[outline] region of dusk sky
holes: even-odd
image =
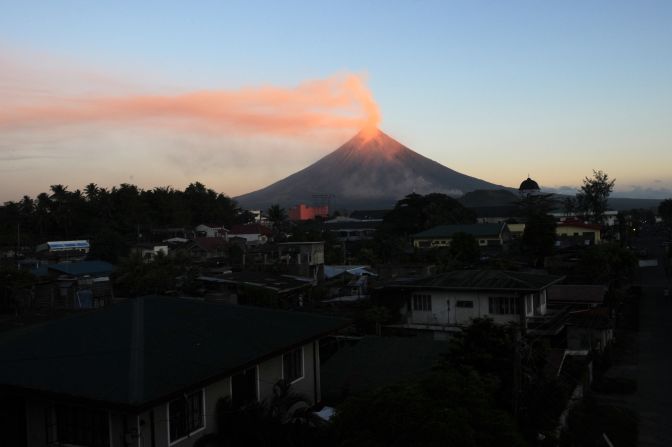
[[[262,187],[308,165],[337,147],[363,127],[378,124],[382,130],[410,148],[453,169],[498,184],[516,186],[529,174],[545,188],[576,188],[593,169],[602,169],[615,179],[620,196],[672,197],[672,1],[419,1],[258,2],[0,1],[0,16],[0,202],[46,191],[51,184],[66,184],[72,190],[93,182],[109,187],[126,181],[144,187],[171,185],[180,188],[195,180],[232,196]]]

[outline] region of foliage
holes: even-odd
[[[246,223],[250,217],[247,213],[242,212],[234,200],[197,182],[191,184],[183,191],[167,187],[158,187],[151,190],[143,190],[134,185],[124,184],[107,189],[92,183],[86,186],[83,192],[79,190],[71,191],[65,185],[52,185],[49,193],[44,192],[33,198],[25,196],[19,201],[6,203],[4,207],[0,207],[0,245],[17,245],[17,230],[20,226],[22,245],[36,245],[47,240],[59,240],[76,238],[93,240],[92,249],[97,251],[100,258],[113,262],[126,255],[128,243],[150,240],[151,230],[159,228],[191,227],[204,223],[214,223],[229,226],[236,223]]]
[[[183,290],[189,290],[188,280],[194,276],[195,272],[188,257],[179,255],[165,255],[159,251],[152,262],[146,262],[138,253],[123,259],[118,268],[113,275],[116,290],[118,295],[132,297],[154,294],[161,294],[173,292],[179,287]]]
[[[408,195],[397,203],[393,210],[385,215],[381,231],[399,235],[408,236],[423,230],[439,225],[466,223],[472,223],[476,221],[474,213],[465,207],[458,201],[444,194],[434,193],[423,196],[415,193]]]
[[[290,386],[283,381],[279,381],[274,387],[274,395],[270,400],[259,402],[252,402],[240,408],[235,408],[229,398],[220,399],[217,403],[216,410],[216,434],[210,437],[207,445],[215,447],[223,446],[232,447],[259,447],[263,446],[296,447],[318,445],[324,445],[326,439],[322,439],[325,435],[324,427],[325,423],[310,411],[310,400],[301,394],[292,392]]]
[[[36,283],[36,278],[28,271],[18,269],[12,265],[0,264],[0,310],[10,310],[17,311],[20,307],[20,298],[21,292],[31,288]]]
[[[272,224],[272,227],[275,232],[279,232],[284,229],[286,223],[288,219],[287,211],[278,204],[274,204],[267,210],[268,218]]]
[[[608,243],[606,244],[593,245],[587,248],[582,255],[579,263],[581,271],[591,278],[609,277],[618,280],[629,278],[634,274],[637,264],[637,258],[631,251],[615,243]]]
[[[434,372],[423,378],[377,390],[365,395],[350,398],[339,408],[334,419],[334,436],[340,446],[404,447],[421,446],[501,446],[520,446],[524,445],[510,416],[496,407],[491,397],[492,384],[473,370],[442,369]]]
[[[658,214],[666,225],[672,226],[672,199],[666,199],[661,202],[658,207]]]
[[[615,185],[615,179],[610,180],[607,174],[600,170],[593,172],[593,178],[585,177],[583,183],[576,197],[579,209],[587,215],[592,220],[597,223],[602,223],[604,214],[607,209],[608,199]]]
[[[480,258],[480,251],[478,243],[473,235],[461,232],[454,234],[451,240],[450,247],[450,251],[452,255],[457,261],[468,264],[477,262]]]
[[[533,255],[539,260],[546,256],[551,255],[553,252],[556,236],[556,224],[553,216],[546,214],[537,214],[529,217],[526,223],[522,239],[524,249]]]

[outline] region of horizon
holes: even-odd
[[[603,170],[616,180],[615,197],[663,199],[672,196],[672,174],[665,168],[672,163],[672,131],[667,124],[672,116],[672,59],[661,56],[672,53],[672,4],[651,1],[646,8],[623,2],[570,3],[558,6],[519,1],[505,7],[494,2],[452,3],[430,2],[384,9],[379,2],[330,5],[328,12],[308,2],[293,2],[289,6],[204,3],[199,11],[177,3],[160,8],[123,2],[110,6],[55,1],[43,6],[24,2],[7,5],[0,20],[0,98],[6,106],[0,113],[0,203],[45,191],[54,183],[80,188],[92,181],[106,187],[129,182],[143,188],[169,185],[180,189],[197,180],[231,198],[263,188],[302,169],[339,147],[361,129],[378,127],[410,149],[455,171],[514,189],[528,174],[549,192],[572,194],[593,170]],[[338,23],[348,23],[349,33],[332,32]]]

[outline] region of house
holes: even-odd
[[[345,320],[298,312],[290,312],[206,302],[192,299],[155,297],[135,299],[94,311],[12,331],[0,337],[0,407],[0,414],[13,414],[17,422],[3,432],[4,440],[12,439],[27,447],[51,445],[76,445],[118,447],[193,447],[202,436],[216,431],[217,405],[223,398],[234,410],[248,403],[271,398],[279,381],[291,384],[291,391],[301,394],[313,403],[321,401],[319,340],[347,325]]]
[[[224,238],[226,241],[229,231],[229,230],[222,225],[214,224],[201,224],[195,227],[196,238],[204,237],[211,238]]]
[[[437,226],[413,235],[412,237],[414,247],[419,248],[428,248],[449,247],[453,236],[458,233],[465,233],[473,236],[481,247],[503,247],[511,238],[510,232],[506,223],[501,223],[479,224],[467,224],[445,225]]]
[[[557,240],[556,245],[593,245],[601,243],[601,226],[593,224],[585,223],[581,221],[565,221],[557,224],[556,231]]]
[[[303,204],[300,204],[289,208],[288,212],[288,216],[289,220],[294,221],[299,221],[312,220],[318,217],[324,218],[328,218],[329,214],[329,207],[326,205],[316,207]]]
[[[520,213],[520,208],[516,205],[493,205],[489,206],[475,206],[467,207],[475,213],[478,223],[498,223],[505,222],[511,219],[518,217]]]
[[[250,244],[265,244],[272,236],[272,232],[270,228],[258,223],[252,224],[245,224],[233,225],[228,235],[229,238],[241,238]]]
[[[110,304],[114,295],[110,277],[116,267],[106,261],[78,261],[76,262],[67,262],[39,266],[31,271],[38,279],[38,283],[35,288],[32,306],[40,308],[65,309],[84,309],[101,307]]]
[[[312,286],[312,282],[270,272],[244,271],[240,272],[229,272],[219,275],[205,274],[196,278],[205,290],[205,299],[216,300],[236,304],[258,305],[277,308],[295,308],[303,306]]]
[[[294,275],[311,278],[317,281],[323,280],[324,276],[324,241],[316,242],[286,242],[277,244],[279,264],[284,264],[287,273]]]
[[[362,220],[350,217],[339,216],[335,218],[324,222],[324,228],[330,232],[335,234],[337,239],[342,242],[369,240],[372,240],[378,227],[382,221],[380,220]]]
[[[130,253],[138,255],[147,262],[153,261],[160,253],[163,255],[168,255],[169,251],[169,245],[166,243],[159,244],[149,243],[139,243],[130,248]]]
[[[84,260],[90,251],[90,245],[88,241],[84,240],[72,240],[70,241],[51,241],[41,244],[36,247],[36,255],[42,259],[47,259],[51,262],[71,261],[80,260]]]
[[[376,300],[383,304],[392,296],[391,292],[398,292],[396,304],[400,307],[402,322],[395,327],[409,329],[439,332],[450,332],[476,318],[488,317],[501,324],[516,323],[525,331],[529,324],[545,317],[547,313],[547,289],[565,278],[543,274],[490,270],[459,270],[411,281],[390,283],[379,288]]]

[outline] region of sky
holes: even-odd
[[[143,187],[170,186],[181,188],[196,180],[232,196],[263,187],[312,163],[340,145],[361,128],[377,126],[408,147],[455,170],[495,183],[516,187],[529,173],[545,190],[572,191],[597,168],[615,178],[619,196],[664,198],[672,193],[672,1],[448,1],[226,1],[0,1],[0,202],[45,191],[54,183],[80,189],[90,181],[109,187],[126,181]]]

